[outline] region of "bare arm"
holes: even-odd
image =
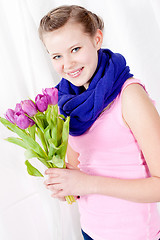
[[[98,193],[120,198],[132,201],[139,202],[156,202],[160,201],[160,191],[157,189],[160,189],[160,119],[159,115],[145,91],[139,84],[132,84],[127,87],[124,91],[122,98],[122,111],[124,120],[133,133],[144,155],[152,177],[146,179],[126,180],[121,179],[107,178],[95,177],[95,192]]]
[[[67,152],[67,157],[68,163],[72,165],[73,167],[77,168],[79,167],[77,167],[79,163],[78,159],[79,155],[79,153],[75,152],[68,143]]]

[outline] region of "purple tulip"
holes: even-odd
[[[37,110],[36,105],[30,100],[24,100],[23,102],[22,100],[20,104],[22,109],[28,116],[33,117],[35,114],[36,116]]]
[[[43,94],[47,96],[48,100],[48,104],[53,105],[57,104],[58,102],[58,89],[56,88],[47,88],[42,90]]]
[[[17,103],[15,108],[15,112],[23,112],[22,108],[20,103]]]
[[[19,128],[24,129],[25,129],[34,125],[35,124],[33,120],[29,118],[22,112],[16,112],[14,116],[15,120],[15,122]]]
[[[15,120],[14,115],[15,115],[15,111],[11,109],[8,109],[5,115],[5,118],[12,123],[15,124]]]
[[[40,112],[43,112],[47,110],[48,106],[48,100],[47,96],[40,94],[38,94],[35,99],[35,102],[37,107]]]

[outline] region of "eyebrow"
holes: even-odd
[[[81,44],[79,43],[72,45],[69,49],[69,50]],[[51,56],[56,55],[60,55],[60,53],[52,53]]]

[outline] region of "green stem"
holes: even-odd
[[[40,140],[46,153],[47,155],[48,153],[48,149],[47,142],[45,138],[43,133],[40,128],[37,128],[37,132],[36,133]]]
[[[42,124],[41,120],[36,117],[36,114],[33,118],[33,119],[41,131],[44,132],[43,124]]]
[[[47,168],[48,168],[52,167],[49,165],[51,164],[47,162],[46,159],[40,158],[36,158],[43,163]]]

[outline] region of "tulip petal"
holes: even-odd
[[[15,114],[15,122],[19,128],[24,129],[28,128],[30,126],[31,122],[29,118],[23,113],[22,112],[18,112],[16,113]]]
[[[37,107],[40,112],[43,112],[47,110],[48,106],[48,100],[47,96],[40,94],[38,94],[35,99],[35,102]]]
[[[52,105],[56,105],[58,102],[58,89],[56,88],[47,88],[42,90],[43,94],[47,96],[48,98],[48,104]]]
[[[22,103],[20,104],[22,109],[28,116],[32,117],[37,114],[37,108],[35,104],[34,104],[32,100],[25,100],[20,102]]]
[[[15,111],[11,109],[8,109],[5,115],[5,118],[12,123],[15,124],[15,119],[14,114],[15,116]]]

